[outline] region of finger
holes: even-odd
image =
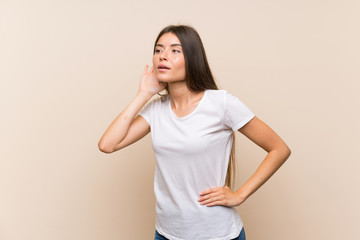
[[[146,65],[145,66],[143,74],[146,74],[148,71],[148,67],[150,66]]]
[[[224,200],[220,201],[215,201],[206,205],[207,207],[218,206],[226,206],[224,202]]]
[[[204,201],[199,204],[204,205],[214,204],[212,203],[216,202],[221,202],[225,200],[223,196],[215,196],[217,197],[213,197]]]
[[[206,200],[220,195],[221,194],[218,190],[217,192],[210,193],[202,196],[197,200],[201,202]]]
[[[210,188],[203,191],[198,195],[203,196],[210,193],[215,192],[220,188],[218,187],[214,188]]]
[[[150,69],[150,73],[154,73],[154,66],[152,65]]]

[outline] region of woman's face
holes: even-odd
[[[159,81],[169,83],[169,82],[184,81],[186,77],[185,61],[180,41],[175,34],[171,33],[167,33],[162,35],[156,44],[155,48],[155,52],[153,56],[153,64],[155,73]]]

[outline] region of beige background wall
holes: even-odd
[[[198,30],[203,40],[213,72],[220,86],[237,96],[253,110],[258,117],[270,125],[288,144],[292,150],[291,158],[262,188],[238,208],[244,222],[248,240],[358,239],[360,218],[359,201],[360,163],[358,154],[360,113],[359,112],[360,1],[321,0],[289,1],[284,0],[202,1],[159,1],[73,0],[69,1],[23,0],[0,0],[0,147],[0,240],[85,240],[153,239],[155,201],[153,191],[153,174],[155,161],[149,136],[124,150],[108,155],[97,150],[97,143],[106,128],[135,95],[144,65],[151,64],[153,43],[159,31],[168,24],[190,24]],[[237,149],[239,166],[238,184],[244,183],[265,156],[265,152],[238,133]]]

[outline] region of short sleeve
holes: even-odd
[[[154,99],[152,100],[146,104],[138,114],[139,115],[143,117],[147,122],[150,126],[151,121],[151,117],[152,111],[155,101],[154,100],[156,99]]]
[[[224,124],[228,127],[232,129],[234,131],[236,131],[242,127],[252,119],[255,115],[246,105],[235,96],[227,92],[225,92],[224,109]]]

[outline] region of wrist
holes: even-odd
[[[140,91],[137,93],[137,96],[147,101],[151,99],[151,98],[154,94],[150,92]]]
[[[247,198],[248,197],[242,189],[240,189],[235,192],[236,193],[236,197],[237,199],[238,205],[242,204]]]

